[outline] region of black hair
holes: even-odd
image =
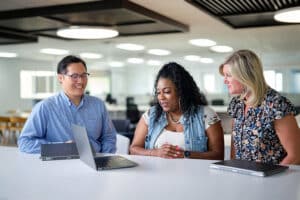
[[[169,79],[174,83],[176,92],[180,99],[179,103],[182,111],[184,115],[190,115],[197,111],[196,110],[198,105],[208,105],[206,98],[203,93],[201,93],[196,83],[190,73],[177,63],[171,62],[164,65],[159,71],[156,77],[154,87],[155,101],[154,105],[156,110],[156,121],[160,117],[162,113],[162,109],[157,99],[156,92],[157,84],[159,79],[162,78]]]
[[[87,71],[87,69],[86,65],[85,61],[84,61],[80,58],[73,55],[70,55],[66,56],[58,63],[57,68],[57,73],[59,74],[63,74],[67,72],[67,68],[69,64],[74,63],[82,63],[84,66]]]

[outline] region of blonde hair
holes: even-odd
[[[224,76],[223,71],[223,66],[226,64],[230,65],[230,70],[232,77],[239,81],[244,87],[244,91],[240,96],[241,99],[245,99],[247,97],[247,104],[255,107],[259,105],[263,100],[268,88],[263,73],[262,65],[260,60],[257,55],[253,52],[249,50],[238,50],[231,55],[227,59],[219,68],[219,72]],[[250,93],[249,97],[246,96]]]

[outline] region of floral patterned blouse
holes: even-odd
[[[280,119],[289,114],[297,115],[295,108],[289,100],[273,89],[269,88],[263,101],[262,104],[256,107],[250,107],[245,115],[244,111],[245,103],[238,97],[233,97],[229,105],[228,110],[229,115],[234,118],[233,133],[233,141],[236,159],[251,160],[276,164],[280,163],[286,155],[286,152],[279,140],[274,128],[274,120]]]

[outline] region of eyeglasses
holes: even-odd
[[[72,74],[62,74],[69,77],[73,80],[71,81],[76,81],[80,78],[86,80],[90,74],[89,73],[85,73],[79,74],[76,73]]]

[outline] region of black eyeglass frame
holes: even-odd
[[[82,79],[87,79],[90,75],[90,73],[85,72],[81,74],[76,73],[70,74],[65,73],[62,75],[70,77],[71,79],[75,81],[79,79],[79,77]]]

